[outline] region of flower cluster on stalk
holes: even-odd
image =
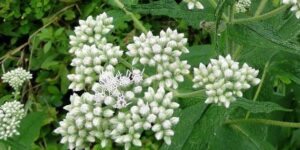
[[[174,116],[174,112],[180,105],[174,101],[173,92],[167,92],[164,88],[169,87],[178,88],[177,82],[183,82],[183,75],[189,74],[189,66],[186,61],[180,61],[179,56],[183,53],[187,53],[188,49],[184,46],[187,41],[182,34],[170,29],[161,32],[159,36],[153,36],[151,32],[138,38],[134,37],[134,43],[128,45],[128,56],[132,57],[137,63],[144,65],[148,65],[157,69],[157,73],[146,77],[144,75],[144,69],[132,68],[128,70],[120,69],[116,67],[120,61],[123,52],[119,47],[107,42],[106,36],[113,29],[112,18],[103,13],[96,17],[96,20],[89,16],[86,21],[80,20],[80,26],[75,28],[75,35],[70,36],[70,53],[75,56],[71,64],[75,69],[73,74],[69,74],[68,78],[71,82],[69,88],[75,91],[84,91],[82,95],[74,93],[70,99],[71,103],[63,108],[68,111],[65,118],[61,121],[55,133],[62,135],[61,143],[67,144],[70,149],[87,149],[91,144],[100,142],[102,147],[106,147],[108,143],[113,142],[118,145],[123,145],[127,150],[132,146],[142,146],[142,137],[144,132],[149,131],[153,132],[157,140],[164,140],[167,144],[171,144],[171,138],[174,134],[172,127],[178,123],[179,118]],[[146,49],[146,53],[134,52],[133,48],[139,46]],[[159,86],[151,87],[154,82]]]
[[[294,12],[295,12],[295,14],[298,20],[299,18],[300,20],[300,1],[298,0],[282,0],[282,3],[285,4],[291,4],[292,6],[290,10]]]
[[[30,80],[32,78],[32,74],[31,73],[27,71],[22,68],[16,68],[16,69],[6,72],[8,73],[3,74],[2,79],[4,83],[8,83],[17,93],[19,91],[24,82]]]
[[[238,13],[244,13],[250,8],[251,4],[251,0],[238,0],[235,4],[235,11]]]
[[[193,81],[194,83],[193,87],[198,88],[200,87],[205,88],[207,97],[205,103],[216,103],[220,105],[223,105],[228,108],[230,105],[230,103],[236,100],[236,97],[242,97],[243,95],[242,91],[248,89],[253,85],[257,85],[261,80],[257,77],[259,71],[254,69],[246,64],[246,63],[242,65],[242,67],[239,66],[239,63],[232,60],[230,54],[225,57],[221,56],[217,59],[211,59],[209,64],[206,67],[204,64],[200,63],[198,68],[194,68],[194,77]]]
[[[7,102],[3,104],[0,108],[0,140],[6,140],[6,139],[14,136],[19,134],[18,130],[17,130],[20,125],[21,120],[25,117],[25,111],[22,104],[20,102],[16,101],[10,101],[12,102]]]

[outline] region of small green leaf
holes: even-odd
[[[50,50],[52,46],[52,42],[50,41],[48,41],[44,46],[43,50],[44,52],[45,53],[46,53]]]

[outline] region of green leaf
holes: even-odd
[[[285,111],[289,112],[293,110],[289,109],[288,109],[281,106],[275,103],[271,102],[261,101],[263,102],[254,101],[243,98],[239,98],[237,101],[232,103],[232,107],[240,107],[252,113],[270,113],[274,111]]]
[[[174,129],[175,135],[176,136],[172,137],[172,141],[171,145],[164,144],[160,149],[161,150],[168,150],[181,149],[191,133],[194,125],[199,119],[205,111],[207,107],[207,105],[201,102],[197,104],[189,107],[181,111],[179,115],[180,119],[180,122],[176,125]]]
[[[44,125],[44,121],[47,117],[47,115],[45,113],[41,112],[33,112],[29,114],[22,120],[22,121],[18,130],[20,133],[20,135],[15,137],[12,139],[13,141],[31,149],[31,148],[34,144],[35,140],[37,140],[38,139],[41,127]],[[19,149],[13,148],[13,150],[21,150]]]
[[[50,50],[52,46],[52,42],[50,41],[48,41],[44,46],[43,50],[44,52],[45,53],[46,53]]]
[[[204,10],[188,10],[187,7],[186,3],[182,2],[180,6],[173,0],[160,0],[158,1],[154,1],[147,4],[142,4],[127,6],[128,7],[133,11],[143,14],[148,14],[162,16],[167,16],[176,19],[182,19],[190,25],[194,27],[195,28],[199,28],[200,21],[204,20],[209,21],[213,20],[214,18],[214,11],[210,6],[209,2],[202,2],[204,3],[202,4],[206,6]]]
[[[187,60],[189,64],[193,67],[198,67],[200,62],[205,64],[209,62],[210,59],[215,57],[217,55],[212,45],[195,45],[188,48],[190,52],[181,56],[181,60]]]

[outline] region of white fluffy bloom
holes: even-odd
[[[59,126],[54,132],[62,135],[61,143],[65,143],[68,144],[69,149],[81,149],[88,148],[90,143],[96,142],[100,142],[103,147],[105,147],[108,141],[109,134],[110,132],[108,126],[108,121],[113,115],[114,111],[106,107],[102,107],[103,103],[95,103],[95,96],[88,93],[84,93],[80,96],[76,95],[78,94],[73,94],[70,99],[71,100],[71,104],[64,107],[68,112],[65,119],[59,123]]]
[[[32,79],[32,74],[29,74],[31,73],[27,71],[22,68],[17,68],[15,69],[10,71],[4,74],[3,73],[2,79],[4,83],[8,83],[15,91],[18,91],[25,81],[27,81],[31,79]]]
[[[127,106],[129,102],[134,100],[135,98],[135,94],[139,94],[143,90],[133,90],[137,88],[142,88],[140,84],[141,83],[143,79],[141,75],[141,71],[136,69],[135,68],[132,72],[128,70],[124,76],[120,72],[116,74],[112,72],[108,71],[106,71],[102,72],[99,76],[99,82],[97,82],[93,85],[92,90],[97,94],[101,93],[104,97],[111,97],[107,101],[107,105],[111,105],[115,108],[121,109]]]
[[[104,13],[103,13],[95,17],[94,19],[91,15],[85,20],[80,20],[79,22],[79,26],[75,27],[75,35],[71,35],[70,38],[70,45],[73,47],[68,52],[73,53],[80,49],[85,45],[102,45],[106,43],[107,41],[108,40],[104,37],[113,29],[112,21],[113,23],[113,18],[106,15],[108,14]]]
[[[283,4],[292,4],[291,11],[295,12],[296,17],[298,18],[296,19],[300,19],[300,1],[298,0],[282,0]]]
[[[260,79],[256,78],[259,72],[259,71],[252,68],[245,64],[240,68],[238,62],[233,61],[229,55],[225,57],[219,56],[219,60],[211,59],[210,63],[206,66],[200,62],[199,68],[194,68],[194,77],[193,81],[194,83],[193,87],[195,88],[204,87],[206,91],[206,94],[208,97],[204,103],[216,103],[220,105],[223,104],[227,108],[229,107],[230,103],[236,100],[236,97],[242,97],[243,95],[242,91],[248,89],[253,85],[257,85],[260,81]]]
[[[144,65],[147,65],[151,67],[156,67],[157,74],[151,76],[147,79],[145,79],[145,84],[149,85],[153,83],[153,81],[159,81],[161,85],[166,85],[167,87],[176,89],[178,86],[178,82],[183,82],[183,76],[188,74],[190,66],[186,61],[180,61],[179,57],[184,53],[188,53],[190,51],[185,47],[187,40],[182,33],[178,33],[177,30],[172,30],[168,28],[166,31],[161,31],[159,36],[154,36],[151,31],[146,34],[142,34],[138,37],[134,37],[134,43],[127,45],[128,50],[127,55],[134,58],[133,64],[139,62]]]
[[[182,0],[187,3],[188,6],[189,7],[187,8],[191,10],[195,8],[196,9],[204,9],[204,6],[197,0]]]
[[[19,135],[19,133],[17,130],[17,129],[19,126],[21,121],[24,117],[25,115],[25,111],[22,104],[20,102],[16,101],[11,101],[13,102],[7,102],[0,107],[0,140],[6,140],[6,139],[15,135]]]
[[[251,4],[251,0],[238,0],[237,4],[236,2],[235,5],[235,9],[237,13],[242,13],[246,12],[249,7],[250,9]]]

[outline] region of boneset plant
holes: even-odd
[[[71,47],[69,52],[75,56],[72,61],[71,66],[74,66],[75,73],[68,75],[68,79],[72,82],[69,87],[74,91],[84,91],[81,95],[74,93],[70,98],[71,103],[63,108],[68,111],[64,120],[60,122],[58,127],[55,132],[62,135],[61,143],[67,144],[70,149],[83,149],[88,148],[90,144],[100,142],[102,147],[106,147],[108,142],[112,141],[119,145],[124,145],[125,149],[129,149],[132,145],[137,146],[142,146],[142,137],[146,131],[152,131],[156,140],[163,140],[167,145],[171,144],[171,138],[174,134],[173,127],[181,120],[173,114],[179,106],[173,93],[184,80],[184,76],[189,75],[191,66],[184,60],[180,60],[181,55],[190,51],[186,48],[187,40],[184,36],[184,34],[172,29],[162,30],[159,35],[155,35],[151,32],[143,33],[138,37],[133,37],[133,43],[128,44],[126,54],[132,61],[132,63],[127,62],[123,57],[124,51],[119,46],[115,46],[107,40],[106,36],[113,28],[113,18],[104,13],[93,18],[90,16],[85,20],[79,20],[79,26],[75,27],[75,35],[70,35],[70,41]],[[242,97],[242,90],[250,88],[250,85],[257,85],[260,81],[257,77],[258,71],[245,64],[239,69],[239,62],[234,62],[229,55],[225,58],[219,55],[219,60],[211,59],[211,63],[207,68],[201,63],[198,69],[194,68],[194,88],[205,87],[207,96],[206,103],[212,103],[223,104],[226,108],[238,97]],[[155,69],[149,75],[149,69]]]
[[[2,75],[2,79],[4,83],[8,83],[13,89],[14,100],[5,102],[4,104],[0,106],[0,140],[6,140],[16,135],[19,135],[18,128],[20,125],[21,120],[24,118],[26,113],[23,104],[21,104],[18,100],[20,95],[20,91],[22,86],[24,82],[30,80],[33,76],[27,71],[22,68],[17,68],[15,69],[10,71]]]

